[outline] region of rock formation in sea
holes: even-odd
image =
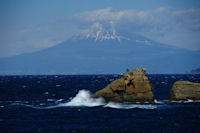
[[[93,94],[94,99],[95,98],[99,98],[100,97],[104,98],[106,102],[109,102],[110,101],[123,103],[124,102],[133,103],[140,102],[144,103],[145,102],[154,102],[154,96],[152,92],[153,88],[154,89],[153,85],[149,81],[147,76],[145,76],[146,72],[146,68],[137,68],[124,74],[123,77],[120,78],[112,82],[107,86],[104,89],[100,90]]]
[[[187,81],[176,81],[173,85],[171,90],[170,93],[169,100],[182,101],[186,101],[190,99],[193,100],[200,100],[200,83],[195,83]]]

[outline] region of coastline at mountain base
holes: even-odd
[[[97,98],[101,97],[105,99],[106,102],[112,101],[113,102],[117,102],[124,103],[122,102],[135,103],[139,102],[141,103],[150,102],[154,102],[154,96],[152,92],[153,88],[154,89],[153,85],[149,82],[148,77],[145,76],[146,72],[146,68],[137,68],[124,74],[123,77],[116,80],[112,82],[106,87],[104,89],[100,90],[93,94],[93,98]]]

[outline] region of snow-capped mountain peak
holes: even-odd
[[[123,36],[120,36],[115,29],[111,26],[107,28],[104,28],[100,23],[96,23],[92,25],[89,29],[83,30],[78,34],[80,35],[78,35],[80,39],[94,39],[94,41],[112,40],[116,40],[120,41],[122,39],[130,40],[130,39]]]

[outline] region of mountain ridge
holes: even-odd
[[[199,66],[198,57],[200,57],[200,51],[191,51],[174,47],[167,45],[161,44],[141,36],[137,35],[129,36],[125,36],[130,38],[129,40],[125,39],[117,39],[116,37],[125,35],[119,35],[118,36],[116,32],[116,36],[112,38],[103,40],[100,39],[96,40],[94,36],[89,37],[84,39],[77,36],[76,38],[72,38],[52,47],[36,52],[0,59],[0,74],[109,74],[120,73],[126,70],[126,68],[141,67],[147,67],[150,73],[183,73],[194,68]],[[110,33],[110,37],[115,35],[111,34]],[[150,45],[145,43],[152,43]]]

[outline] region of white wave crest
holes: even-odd
[[[172,101],[170,102],[179,103],[199,103],[200,101],[200,100],[196,100],[188,99],[184,101],[179,100],[181,101]]]
[[[103,98],[92,98],[92,96],[90,92],[91,91],[85,90],[80,90],[76,96],[70,101],[66,103],[59,104],[57,107],[77,106],[77,107],[80,106],[92,107],[99,106],[114,108],[119,109],[131,109],[135,108],[148,109],[153,109],[157,108],[157,105],[149,104],[124,104],[120,103],[110,102],[106,104]]]
[[[91,93],[87,90],[80,90],[76,96],[70,101],[66,103],[59,104],[58,106],[62,107],[63,106],[84,106],[91,107],[105,105],[104,99],[102,98],[92,98]]]
[[[58,105],[44,106],[37,106],[25,104],[12,104],[15,105],[20,105],[33,108],[36,109],[49,109],[63,107],[92,107],[101,106],[105,108],[110,108],[121,109],[132,109],[136,108],[145,109],[155,109],[161,105],[155,104],[146,103],[144,104],[138,103],[134,104],[122,103],[118,103],[112,102],[106,103],[104,99],[102,98],[93,98],[91,92],[87,90],[80,90],[77,95],[68,102],[64,103],[56,104]]]
[[[164,102],[163,101],[159,101],[155,99],[154,102],[158,104],[163,104]]]
[[[147,104],[124,104],[118,103],[110,102],[107,104],[103,106],[106,107],[114,108],[119,109],[131,109],[135,108],[146,109],[156,109],[157,107],[157,105]]]

